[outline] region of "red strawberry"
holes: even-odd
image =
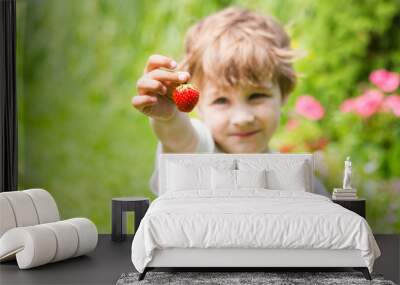
[[[193,110],[198,101],[200,93],[191,84],[181,84],[174,89],[172,96],[172,98],[174,101],[179,110],[183,112],[189,112]]]

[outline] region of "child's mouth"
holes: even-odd
[[[232,136],[241,137],[239,138],[244,138],[252,136],[261,131],[259,130],[254,130],[256,131],[244,132],[233,133]]]

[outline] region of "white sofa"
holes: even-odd
[[[82,255],[94,250],[97,244],[98,235],[96,227],[93,222],[86,218],[76,218],[60,221],[60,215],[55,201],[48,191],[41,189],[30,189],[22,191],[18,191],[4,192],[0,193],[0,262],[12,260],[16,259],[20,269],[26,269]]]

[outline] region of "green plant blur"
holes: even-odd
[[[19,124],[19,189],[43,188],[51,192],[57,202],[63,218],[82,216],[94,220],[100,233],[110,233],[111,198],[119,196],[145,196],[155,198],[148,188],[148,181],[153,169],[156,143],[156,139],[149,126],[148,119],[133,109],[129,101],[135,94],[135,84],[142,72],[148,56],[154,53],[164,54],[180,60],[182,56],[184,35],[189,26],[206,15],[230,5],[236,4],[273,15],[283,23],[291,36],[293,47],[307,51],[308,55],[296,63],[297,70],[304,75],[283,111],[282,125],[276,138],[282,138],[288,130],[284,128],[297,97],[306,93],[318,99],[325,108],[326,115],[316,128],[306,127],[295,135],[301,140],[314,130],[327,134],[330,140],[322,152],[325,162],[321,177],[328,189],[341,186],[344,157],[351,155],[355,167],[356,185],[360,196],[367,197],[367,218],[374,232],[385,233],[400,232],[400,133],[399,120],[389,124],[383,119],[374,119],[370,128],[350,115],[343,119],[334,120],[339,106],[345,99],[358,95],[371,70],[382,68],[400,72],[400,4],[395,0],[350,1],[346,0],[324,1],[298,0],[252,1],[233,1],[225,0],[203,1],[57,0],[17,0],[17,81]],[[279,148],[279,139],[272,143]],[[365,165],[369,165],[368,171],[364,171]]]

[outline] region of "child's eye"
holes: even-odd
[[[267,98],[271,97],[271,96],[264,93],[254,93],[249,96],[249,100],[251,100],[261,98]]]
[[[219,97],[221,98],[218,98],[211,103],[213,104],[224,104],[228,103],[228,99],[224,97]]]

